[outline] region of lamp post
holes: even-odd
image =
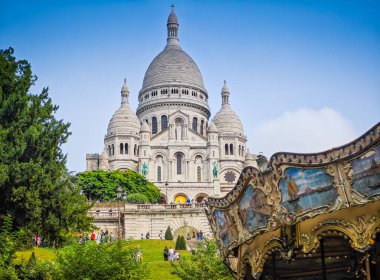
[[[127,196],[127,192],[124,190],[122,194],[122,199],[124,203],[123,204],[124,210],[123,208],[124,212],[123,210],[124,213],[123,218],[123,235],[122,237],[124,241],[126,237],[126,217],[125,219],[126,214],[125,211],[126,213],[126,208],[125,203]]]
[[[166,204],[169,204],[168,200],[167,189],[169,184],[167,180],[165,183],[166,191]]]
[[[118,234],[117,232],[118,238],[118,242],[120,239],[120,207],[119,202],[120,204],[120,199],[122,195],[123,190],[118,186],[115,191],[116,191],[117,198],[118,214]]]

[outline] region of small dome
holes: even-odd
[[[174,11],[172,10],[168,18],[167,24],[178,24],[178,19]]]
[[[124,93],[129,93],[129,89],[127,84],[125,79],[124,82],[124,83],[122,87],[121,92],[123,93],[126,92]]]
[[[144,121],[141,126],[140,131],[141,132],[150,132],[150,129],[149,124],[145,121]]]
[[[230,107],[222,107],[220,111],[216,114],[213,120],[217,128],[219,133],[224,134],[237,134],[243,136],[244,136],[244,132],[242,124],[239,118],[234,111],[232,111]]]
[[[245,160],[248,161],[252,161],[256,160],[256,159],[255,155],[254,155],[248,151],[247,152],[247,153],[245,157]]]
[[[207,131],[210,133],[217,133],[218,131],[216,125],[215,126],[214,122],[211,122],[209,126],[208,127]]]
[[[109,123],[107,131],[107,135],[116,134],[125,134],[134,135],[139,134],[140,128],[140,122],[135,113],[129,106],[129,104],[125,102],[121,106],[113,115]]]
[[[229,89],[226,83],[226,80],[224,80],[224,84],[222,89],[222,93],[229,93]]]
[[[244,132],[242,124],[239,117],[236,114],[230,107],[229,102],[229,97],[230,93],[225,80],[224,85],[221,92],[222,98],[222,107],[217,114],[213,118],[212,122],[214,122],[217,128],[219,133],[229,135],[239,135],[244,136]]]

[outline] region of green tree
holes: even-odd
[[[12,231],[12,219],[10,215],[7,215],[4,219],[1,227],[0,228],[0,279],[18,279],[16,272],[13,265],[13,260],[15,257],[16,249],[17,247],[13,232]]]
[[[209,240],[205,239],[204,242],[198,242],[194,255],[187,257],[181,257],[180,262],[170,264],[175,268],[173,274],[177,275],[180,279],[187,280],[230,280],[234,279],[229,271],[222,261],[218,249],[217,245],[215,240]]]
[[[179,236],[178,236],[176,241],[175,248],[177,250],[186,250],[186,243],[185,238],[181,235]]]
[[[165,236],[165,240],[173,240],[173,236],[170,226],[168,226],[167,230],[166,228]]]
[[[101,170],[97,171],[88,171],[77,174],[78,184],[83,190],[88,199],[95,201],[97,200],[104,201],[110,201],[115,200],[116,196],[115,190],[119,186],[127,192],[128,196],[135,194],[140,194],[145,196],[151,203],[155,203],[160,198],[160,193],[158,188],[144,177],[132,170],[118,171],[106,171]]]
[[[13,230],[22,228],[30,237],[36,233],[53,244],[58,244],[68,232],[88,229],[91,220],[87,217],[86,213],[90,206],[86,203],[85,198],[79,195],[80,190],[70,182],[65,165],[67,156],[62,152],[61,145],[66,142],[70,134],[68,130],[70,124],[54,118],[59,106],[54,105],[48,95],[48,88],[44,88],[40,94],[31,94],[30,90],[37,78],[32,72],[30,64],[25,60],[15,60],[13,48],[5,50],[0,50],[0,194],[0,219],[10,213],[13,218]]]

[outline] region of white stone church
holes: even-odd
[[[199,202],[210,196],[223,195],[234,187],[244,166],[252,165],[257,167],[256,156],[249,153],[247,146],[247,140],[240,119],[229,105],[230,93],[225,81],[221,91],[221,107],[210,122],[211,112],[208,103],[209,94],[205,88],[201,73],[194,61],[179,45],[178,32],[179,25],[177,17],[172,9],[167,22],[167,42],[164,50],[155,57],[146,71],[142,87],[138,95],[139,104],[136,113],[129,105],[128,101],[130,93],[126,82],[121,88],[121,105],[112,116],[104,140],[104,151],[100,154],[86,154],[87,170],[119,170],[132,169],[143,174],[161,190],[162,202],[169,203],[173,201],[183,203],[188,199]],[[212,174],[216,165],[217,174]]]

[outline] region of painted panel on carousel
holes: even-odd
[[[322,169],[311,169],[289,168],[284,171],[286,177],[280,180],[279,185],[282,196],[282,205],[287,209],[289,213],[293,213],[298,215],[306,211],[328,205],[333,205],[337,198],[337,191],[333,184],[333,178]]]
[[[232,241],[238,236],[236,234],[236,236],[229,230],[233,229],[233,224],[230,220],[230,218],[225,212],[225,211],[218,209],[214,211],[215,220],[219,236],[223,244],[223,246],[227,248]]]
[[[245,191],[239,203],[238,208],[238,213],[243,225],[247,230],[252,231],[260,227],[265,227],[271,214],[271,207],[267,204],[266,200],[266,196],[262,190],[255,188],[250,184]]]
[[[366,155],[361,158],[356,159],[352,161],[352,165],[353,175],[352,177],[353,181],[352,188],[364,196],[369,197],[380,194],[380,145],[375,147],[375,149]]]

